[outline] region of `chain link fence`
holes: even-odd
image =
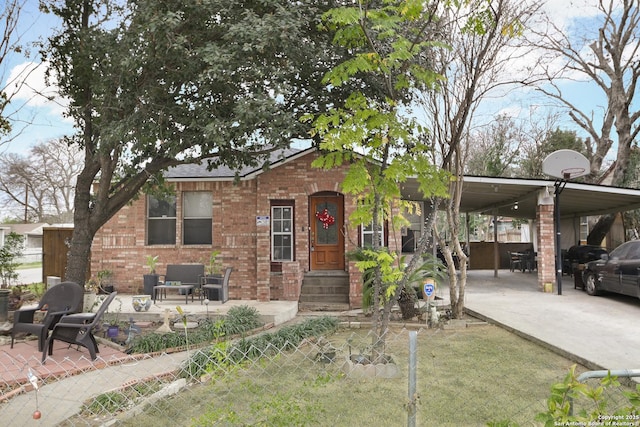
[[[571,415],[578,415],[587,414],[599,410],[607,415],[597,417],[597,421],[603,425],[634,426],[640,426],[640,414],[636,414],[636,410],[631,408],[631,400],[636,400],[636,407],[640,403],[637,396],[631,396],[630,392],[635,391],[640,392],[640,385],[631,379],[640,377],[640,370],[615,370],[609,371],[601,370],[599,371],[587,371],[577,376],[576,381],[586,386],[594,394],[581,395],[571,400]],[[628,414],[618,414],[618,411],[629,407]],[[593,398],[603,397],[599,402]],[[609,382],[616,383],[609,386]]]
[[[63,366],[62,373],[51,377],[39,375],[34,388],[27,373],[42,365],[37,357],[14,361],[0,369],[15,371],[21,383],[4,379],[0,415],[13,426],[292,426],[392,426],[412,425],[410,414],[415,413],[414,426],[478,426],[493,422],[508,422],[535,426],[535,414],[545,411],[552,384],[562,381],[572,362],[495,326],[483,325],[449,330],[393,326],[382,342],[375,343],[367,325],[351,321],[333,333],[299,339],[285,335],[259,341],[245,338],[172,353],[104,358],[80,366],[64,365],[65,361],[47,362],[53,372]],[[611,391],[610,410],[629,404],[620,391]],[[415,372],[410,372],[410,330],[416,333]],[[415,394],[411,390],[411,375],[415,375]]]

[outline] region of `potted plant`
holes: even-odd
[[[111,270],[105,269],[97,272],[96,277],[97,277],[98,293],[103,294],[111,294],[114,290],[114,286],[112,281],[113,273]]]
[[[210,253],[208,261],[205,265],[205,275],[201,284],[203,285],[210,284],[214,284],[218,283],[222,278],[221,269],[222,271],[222,265],[218,262],[217,258],[220,253],[219,249]],[[208,294],[206,297],[209,298]]]
[[[156,269],[158,262],[159,257],[157,255],[155,256],[148,255],[146,259],[146,264],[148,268],[148,273],[143,275],[144,294],[153,296],[154,288],[158,283],[159,279],[159,275],[156,273]]]
[[[82,311],[91,312],[97,305],[97,297],[99,286],[98,281],[94,278],[90,278],[84,285],[84,291]]]
[[[117,308],[112,312],[110,316],[107,317],[108,321],[107,330],[107,338],[114,338],[118,336],[119,332],[119,318],[122,308],[122,302],[120,298],[115,298],[115,302],[119,303],[118,304]]]
[[[217,275],[219,276],[221,272],[222,266],[218,261],[217,258],[220,253],[219,249],[211,252],[208,262],[205,266],[205,271],[207,276],[215,277]]]

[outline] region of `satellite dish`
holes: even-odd
[[[567,180],[587,175],[590,173],[590,161],[583,155],[576,151],[568,149],[561,149],[551,153],[543,160],[542,169],[544,174],[557,178]]]

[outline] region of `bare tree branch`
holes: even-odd
[[[534,87],[567,111],[570,118],[592,138],[585,140],[586,150],[591,162],[591,179],[596,180],[604,161],[614,144],[612,133],[617,133],[617,151],[612,183],[617,186],[622,183],[627,172],[630,146],[640,130],[638,124],[640,112],[633,109],[640,69],[639,53],[640,47],[640,12],[638,0],[602,0],[598,2],[599,23],[594,32],[593,20],[588,25],[578,30],[558,28],[548,17],[544,29],[533,32],[536,40],[531,40],[532,45],[547,52],[546,61],[541,62],[543,72],[534,74],[526,79],[525,83]],[[600,88],[606,104],[598,109],[580,106],[577,99],[572,99],[560,89],[562,82],[590,82]],[[558,63],[557,58],[563,59]]]
[[[15,206],[19,207],[21,212],[26,212],[26,218],[21,219],[37,222],[72,222],[73,216],[73,198],[75,181],[82,167],[82,153],[73,146],[68,145],[64,140],[54,140],[39,144],[33,147],[26,156],[10,153],[0,156],[0,191],[5,193]]]
[[[446,40],[452,49],[439,49],[435,59],[437,72],[446,77],[436,91],[424,94],[423,103],[428,125],[432,132],[430,137],[439,149],[437,161],[457,178],[451,182],[449,190],[450,198],[443,202],[450,241],[438,240],[448,265],[450,281],[449,286],[452,309],[456,317],[462,316],[466,279],[466,264],[467,256],[458,238],[460,228],[459,210],[466,153],[465,143],[469,140],[469,130],[479,104],[499,88],[514,84],[511,69],[515,60],[526,54],[515,49],[517,38],[541,5],[537,2],[528,5],[512,0],[500,0],[492,1],[472,0],[457,9],[451,9],[450,15],[445,17],[441,23]],[[460,269],[460,277],[456,274],[453,253],[458,257]]]

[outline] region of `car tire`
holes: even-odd
[[[590,271],[586,271],[583,276],[584,288],[588,295],[595,296],[599,294],[597,286],[597,281],[596,277],[594,273]]]

